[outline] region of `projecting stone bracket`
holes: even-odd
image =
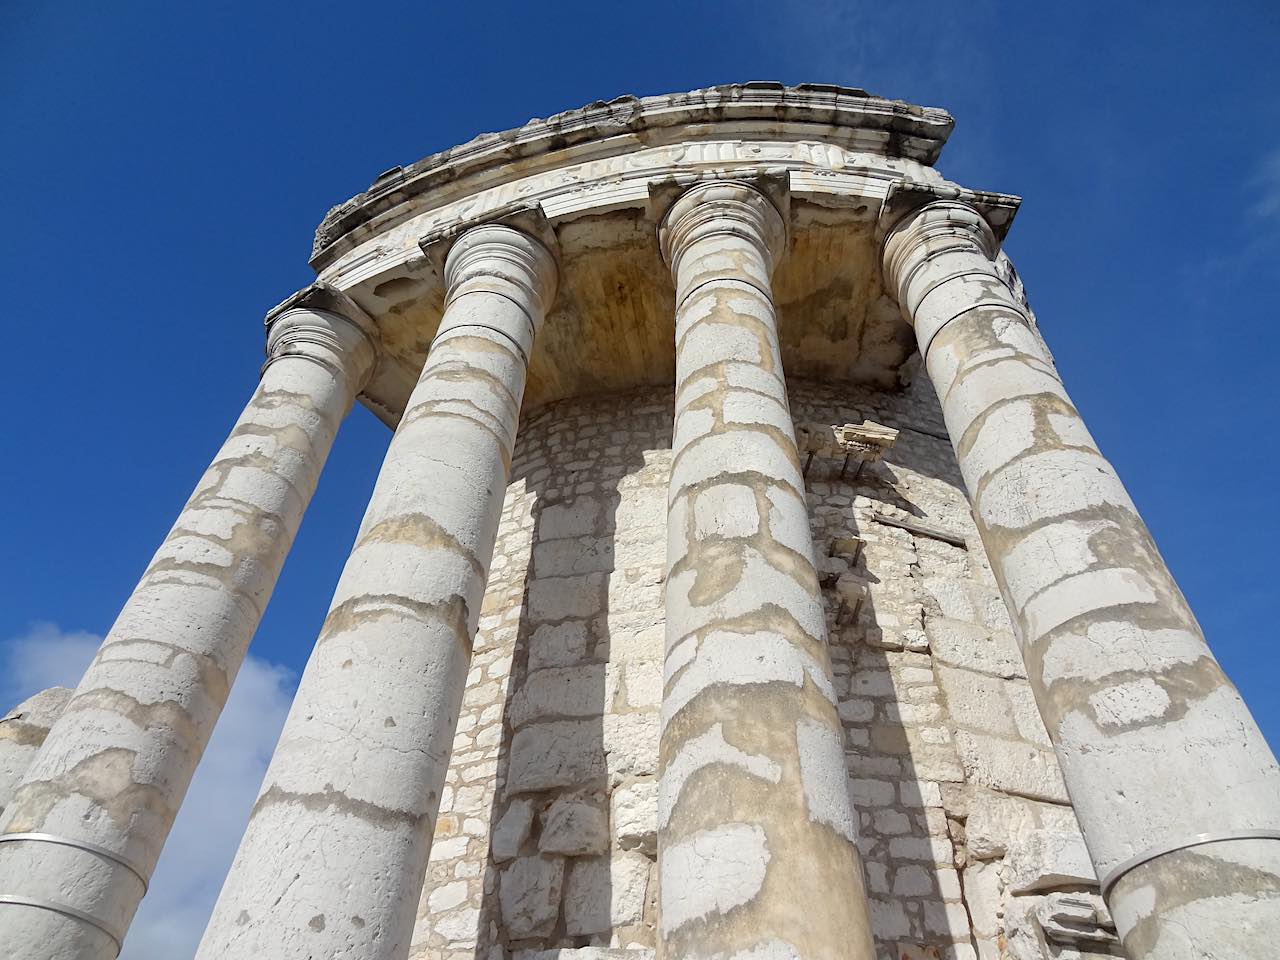
[[[1101,897],[1094,893],[1055,892],[1046,896],[1036,908],[1035,917],[1047,940],[1065,944],[1100,944],[1109,946],[1118,944],[1113,922]]]
[[[818,423],[796,423],[797,448],[805,456],[803,472],[806,476],[814,456],[830,459],[844,458],[840,476],[843,478],[851,460],[860,464],[854,475],[856,479],[864,464],[879,462],[896,441],[899,431],[865,419],[862,424],[829,425]]]

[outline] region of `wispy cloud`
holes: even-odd
[[[1263,157],[1250,181],[1250,188],[1257,193],[1250,207],[1251,214],[1258,219],[1280,221],[1280,147]]]
[[[5,710],[39,691],[56,686],[75,687],[101,642],[101,637],[85,631],[65,631],[52,623],[40,622],[32,625],[23,635],[0,644],[0,661],[5,669],[0,672],[0,710]]]
[[[1228,186],[1236,201],[1232,209],[1236,211],[1227,229],[1217,236],[1204,257],[1184,265],[1181,272],[1182,284],[1197,305],[1207,306],[1217,302],[1217,291],[1226,283],[1239,284],[1254,274],[1264,265],[1274,260],[1276,248],[1280,241],[1280,146],[1262,156],[1252,167],[1252,172],[1240,176]],[[1206,334],[1214,321],[1215,313],[1205,311],[1202,327]]]
[[[232,859],[290,704],[295,678],[290,671],[250,656],[244,663],[223,714],[191,785],[119,960],[182,960],[192,957]],[[20,636],[0,643],[0,709],[4,709],[49,686],[75,686],[102,638],[83,631],[65,631],[50,623],[39,623]]]

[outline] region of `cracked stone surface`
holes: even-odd
[[[952,126],[949,115],[845,88],[752,83],[592,104],[393,169],[324,220],[314,254],[320,280],[275,310],[264,381],[76,690],[46,692],[0,718],[0,832],[48,831],[102,845],[149,873],[301,516],[337,425],[355,396],[397,432],[200,956],[384,960],[650,960],[656,953],[707,960],[843,957],[909,960],[1191,960],[1269,956],[1280,931],[1280,855],[1274,840],[1226,839],[1158,855],[1125,873],[1103,899],[1098,878],[1163,840],[1280,823],[1276,763],[1213,657],[1139,517],[1063,389],[1016,272],[1000,248],[1017,200],[953,186],[930,167]],[[64,846],[24,840],[0,843],[0,893],[27,893],[87,911],[91,920],[0,904],[0,943],[26,960],[109,960],[142,890],[126,864]],[[855,467],[830,428],[861,423],[881,442]],[[797,458],[796,432],[823,425]]]
[[[677,359],[673,456],[668,496],[666,647],[658,804],[661,941],[667,956],[702,956],[734,949],[821,958],[871,958],[874,951],[844,764],[843,737],[827,654],[826,626],[780,352],[770,281],[784,242],[785,224],[769,199],[748,185],[727,183],[692,189],[679,199],[664,221],[661,241],[675,281]]]
[[[15,956],[69,960],[114,956],[135,910],[283,565],[339,426],[372,369],[375,350],[368,323],[303,304],[289,306],[270,320],[267,363],[256,391],[113,624],[77,689],[67,699],[0,815],[0,834],[48,834],[107,848],[110,857],[69,844],[30,840],[0,843],[0,895],[17,895],[68,907],[92,919],[15,904],[4,904],[0,939]],[[20,720],[0,724],[0,743],[17,734],[29,740],[38,732]]]
[[[1044,800],[1073,800],[1099,878],[1117,877],[1107,895],[1118,930],[1132,959],[1264,954],[1280,935],[1280,842],[1231,838],[1159,855],[1168,844],[1280,823],[1280,769],[1235,688],[1222,672],[1118,476],[1099,451],[1063,386],[1051,356],[999,250],[989,211],[1017,209],[1011,199],[913,187],[889,193],[886,217],[909,208],[892,226],[885,245],[885,275],[918,338],[926,369],[938,395],[981,536],[1019,640],[1032,692],[1061,766],[1061,784],[1051,757],[1024,751],[1023,773],[1014,779],[978,772],[984,785]],[[971,683],[959,719],[975,720],[995,688]],[[965,761],[979,767],[990,746],[966,732]],[[1010,719],[1025,737],[1036,726],[1026,710],[1011,702]]]
[[[500,518],[533,336],[554,293],[554,263],[542,244],[509,227],[481,227],[459,238],[449,253],[450,299],[445,319],[388,453],[231,870],[196,956],[298,958],[356,953],[366,960],[402,958],[407,951],[463,694]]]

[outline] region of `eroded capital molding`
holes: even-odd
[[[946,201],[964,204],[973,208],[984,218],[998,242],[1003,243],[1022,201],[1015,195],[971,190],[944,183],[926,183],[900,179],[890,185],[882,205],[877,224],[877,233],[881,241],[917,210],[932,203]]]

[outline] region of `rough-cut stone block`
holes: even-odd
[[[611,798],[611,817],[614,834],[619,845],[624,849],[637,848],[652,855],[656,850],[658,780],[640,780],[617,787]]]
[[[937,673],[952,718],[957,725],[1008,739],[1016,739],[1020,735],[1006,690],[1010,683],[1004,679],[946,666],[939,666]]]
[[[537,543],[532,550],[535,576],[539,578],[564,577],[609,571],[614,568],[614,551],[612,541],[590,537],[553,540]]]
[[[581,496],[567,503],[550,505],[543,508],[538,518],[537,529],[538,538],[543,541],[586,536],[601,531],[601,525],[603,506],[599,499]]]
[[[976,622],[979,618],[979,612],[971,593],[972,586],[970,581],[948,577],[924,577],[919,580],[920,586],[931,603],[945,618],[970,622]]]
[[[892,805],[894,801],[894,785],[890,782],[861,778],[850,779],[850,789],[855,809]]]
[[[942,791],[938,783],[920,780],[910,780],[900,784],[899,791],[902,805],[913,808],[926,807],[941,807],[943,803]]]
[[[509,936],[515,939],[546,935],[550,932],[558,917],[564,873],[564,860],[558,857],[532,856],[518,858],[502,871],[499,883],[499,898],[502,917]]]
[[[982,939],[994,940],[1000,932],[999,916],[1001,905],[1001,868],[999,864],[970,863],[963,872],[964,895],[970,910],[973,931]]]
[[[1092,885],[1098,882],[1082,837],[1078,834],[1043,830],[1035,830],[1011,845],[1006,860],[1006,882],[1013,893],[1022,894],[1071,885]]]
[[[873,818],[875,831],[880,834],[897,835],[909,833],[911,829],[911,821],[907,815],[897,810],[887,809],[875,811]]]
[[[517,799],[512,802],[495,827],[492,835],[490,849],[493,860],[499,863],[515,858],[530,832],[534,811],[533,802],[525,799]]]
[[[565,930],[571,936],[588,935],[607,931],[611,928],[638,922],[643,916],[651,864],[648,858],[636,852],[624,852],[611,857],[598,857],[574,860],[571,866],[565,893]]]
[[[611,665],[611,671],[616,679],[611,685],[613,700],[609,708],[616,710],[647,708],[656,710],[660,707],[663,683],[662,663],[657,660],[644,659],[628,662],[615,668]]]
[[[517,729],[531,722],[581,717],[599,717],[603,710],[605,701],[605,667],[602,663],[544,669],[531,672],[510,703],[509,716],[512,727]]]
[[[978,785],[1001,791],[1063,804],[1069,802],[1064,782],[1054,754],[1021,741],[1010,741],[961,730],[956,733],[956,745],[969,778]]]
[[[927,896],[933,892],[933,882],[931,872],[922,867],[914,865],[906,865],[898,868],[895,873],[893,888],[894,896],[910,897]]]
[[[430,928],[433,932],[452,942],[465,943],[474,941],[479,931],[480,910],[476,908],[467,908],[446,913],[431,919]]]
[[[609,846],[609,827],[607,815],[597,802],[573,796],[563,796],[556,799],[551,806],[543,815],[541,832],[538,845],[541,852],[575,856],[603,853]]]
[[[539,626],[534,632],[530,641],[528,667],[531,671],[544,668],[574,665],[586,659],[589,652],[589,636],[587,622],[570,620],[561,623]]]
[[[433,843],[431,851],[431,859],[433,863],[446,862],[466,855],[470,837],[463,835],[437,840]]]
[[[605,574],[596,573],[580,576],[534,579],[529,585],[529,615],[537,621],[558,621],[571,618],[583,619],[591,617],[605,610]]]
[[[657,771],[659,721],[657,713],[606,714],[603,719],[604,742],[607,753],[607,765],[610,784],[616,786],[623,778],[655,775]]]
[[[1005,692],[1011,704],[1012,716],[1019,735],[1024,739],[1047,749],[1052,749],[1052,744],[1035,700],[1033,692],[1028,684],[1009,684]]]
[[[466,901],[468,894],[468,883],[464,880],[439,885],[429,891],[427,898],[428,909],[434,913],[447,911]]]
[[[530,725],[517,731],[511,742],[507,787],[507,793],[512,794],[591,783],[603,779],[606,773],[604,750],[601,740],[601,725],[599,721],[555,721]]]
[[[958,939],[968,939],[970,926],[968,914],[963,904],[932,901],[925,901],[924,906],[924,923],[926,931],[933,935]]]
[[[938,617],[928,617],[925,626],[931,651],[942,662],[968,669],[1006,678],[1025,677],[1025,668],[1012,635],[1006,632],[993,632],[982,626],[970,622]]]
[[[869,901],[872,926],[876,938],[881,941],[908,935],[910,931],[910,925],[903,903],[872,898]]]

